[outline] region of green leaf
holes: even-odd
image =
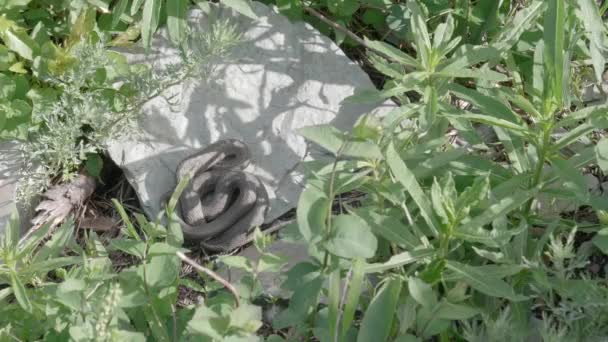
[[[374,233],[384,238],[388,241],[407,248],[412,249],[420,245],[420,243],[410,231],[405,223],[400,221],[398,213],[394,211],[384,214],[375,213],[370,207],[355,210],[355,214],[364,220],[372,229]]]
[[[608,173],[608,138],[603,138],[596,144],[595,148],[597,163],[600,168],[604,173]]]
[[[356,342],[369,342],[386,341],[391,329],[402,285],[402,281],[398,279],[392,279],[387,282],[372,300],[364,315]]]
[[[528,128],[524,126],[516,124],[506,120],[498,118],[488,115],[468,113],[456,116],[450,114],[446,114],[446,116],[451,117],[457,117],[466,119],[474,122],[486,124],[487,125],[499,127],[507,129],[515,133],[523,134],[528,132]]]
[[[432,46],[429,34],[427,28],[426,18],[424,16],[417,2],[413,1],[408,1],[407,6],[411,14],[411,25],[412,33],[415,38],[415,44],[417,53],[421,60],[423,65],[428,67],[430,64],[430,56],[429,56]]]
[[[126,231],[127,235],[136,240],[142,241],[141,240],[141,238],[137,232],[132,222],[121,203],[116,200],[117,199],[112,199],[112,201],[113,205],[114,205],[126,226]]]
[[[605,69],[606,60],[605,53],[607,44],[606,35],[606,28],[599,11],[598,4],[593,0],[581,0],[574,2],[579,7],[575,12],[584,27],[590,42],[589,45],[589,49],[595,72],[596,79],[597,83],[602,81],[602,75]]]
[[[189,2],[188,0],[171,0],[167,2],[167,25],[169,36],[172,42],[179,45],[185,38],[185,34],[187,25],[186,20],[186,12]]]
[[[550,97],[554,99],[556,105],[561,108],[563,101],[564,56],[565,20],[565,0],[546,0],[548,7],[545,13],[544,20],[544,64],[545,76],[548,82],[545,86],[545,102]],[[547,92],[550,88],[551,92]]]
[[[453,271],[463,278],[461,279],[478,291],[489,296],[509,299],[515,301],[525,300],[528,297],[516,294],[513,288],[501,279],[488,276],[488,275],[480,271],[475,266],[470,266],[454,261],[447,261],[447,268]]]
[[[479,309],[466,305],[460,304],[455,304],[444,300],[445,301],[440,302],[439,307],[436,314],[438,318],[452,320],[466,320],[481,313]]]
[[[416,203],[420,210],[421,214],[433,232],[434,235],[437,235],[439,230],[440,225],[434,216],[431,205],[427,197],[418,183],[413,173],[409,170],[396,151],[393,143],[391,142],[388,147],[386,154],[387,162],[395,178],[400,182]]]
[[[19,241],[20,231],[20,225],[19,214],[17,210],[13,210],[4,231],[4,246],[12,250],[16,250],[17,245]]]
[[[437,298],[435,293],[430,285],[418,278],[410,277],[408,280],[408,287],[410,295],[421,305],[426,308],[433,309],[437,304]]]
[[[454,236],[472,242],[480,242],[492,247],[498,247],[498,243],[496,233],[483,228],[484,226],[505,215],[523,205],[534,195],[536,194],[536,190],[531,190],[527,191],[518,191],[514,194],[506,197],[491,205],[481,214],[471,219],[464,220],[458,228],[454,232]],[[496,232],[499,234],[508,234],[508,232]]]
[[[11,271],[10,273],[11,285],[12,290],[14,295],[22,309],[31,314],[33,307],[27,294],[27,291],[15,272]]]
[[[332,235],[326,245],[328,251],[335,255],[346,258],[370,258],[374,256],[377,248],[377,240],[370,228],[365,221],[358,217],[351,215],[345,214],[336,216],[332,220]]]
[[[148,51],[151,45],[152,35],[155,33],[159,23],[160,16],[161,0],[145,0],[141,25],[142,39],[144,46]]]
[[[149,263],[146,267],[146,282],[151,287],[159,289],[170,286],[176,282],[181,268],[181,261],[176,255],[163,255],[151,257]]]
[[[301,20],[303,15],[303,6],[300,0],[276,0],[276,3],[279,9],[280,13],[286,16],[292,20]]]
[[[80,13],[75,22],[71,27],[70,33],[66,43],[68,47],[70,47],[78,43],[82,40],[88,37],[91,32],[93,32],[96,25],[96,13],[95,8],[87,6],[81,9]]]
[[[364,268],[365,264],[364,260],[360,258],[356,258],[352,263],[351,270],[352,275],[350,280],[348,283],[348,291],[344,305],[342,319],[341,340],[343,340],[346,335],[348,330],[351,326],[361,295],[361,291],[364,279],[365,272]]]
[[[369,40],[365,38],[366,45],[371,48],[385,56],[403,65],[408,66],[414,68],[418,68],[418,63],[415,58],[410,56],[398,49],[382,41],[377,41]]]
[[[477,78],[489,81],[501,82],[508,81],[510,78],[505,75],[488,69],[484,70],[478,69],[472,69],[464,68],[462,69],[441,70],[435,73],[440,76],[454,78]]]
[[[329,332],[333,339],[337,339],[339,332],[338,328],[340,312],[341,297],[340,295],[341,279],[340,268],[336,268],[329,274],[328,305],[328,318]]]
[[[467,88],[455,83],[453,83],[448,85],[448,90],[458,97],[470,102],[484,114],[490,116],[516,124],[520,125],[521,119],[511,109],[502,102],[496,98],[484,95],[475,90]]]
[[[22,30],[7,29],[6,31],[0,32],[0,36],[4,42],[5,45],[11,50],[15,52],[20,56],[25,59],[32,61],[37,53],[39,48],[37,43],[31,38]]]
[[[520,36],[529,29],[532,25],[536,24],[538,18],[544,11],[546,4],[544,0],[538,0],[532,2],[529,6],[516,12],[512,19],[507,24],[503,26],[500,33],[491,41],[491,45],[495,46],[502,51],[508,50],[520,40]]]
[[[570,191],[581,201],[585,204],[589,199],[589,193],[586,180],[582,173],[568,161],[558,157],[551,158],[551,162],[561,179],[563,188]]]
[[[134,15],[140,10],[141,6],[145,0],[133,0],[130,11],[131,16],[132,15]]]
[[[132,239],[126,240],[113,239],[110,243],[111,246],[125,253],[135,256],[140,259],[143,259],[144,257],[146,245],[143,241],[131,240]]]
[[[327,215],[327,210],[329,202],[325,194],[320,190],[312,186],[308,186],[302,193],[298,202],[297,211],[297,220],[299,231],[307,242],[311,242],[315,239],[320,239],[321,233],[325,228],[325,222]]]
[[[475,46],[455,53],[455,56],[446,61],[446,66],[439,70],[439,74],[452,74],[462,72],[463,69],[477,64],[483,62],[496,59],[500,56],[499,50],[494,47],[488,46]],[[506,78],[503,74],[502,78]]]
[[[111,27],[114,28],[117,26],[120,20],[121,16],[125,13],[127,5],[129,1],[127,0],[119,0],[117,4],[113,7],[112,12],[112,20]]]
[[[319,145],[330,152],[336,154],[344,142],[345,137],[344,133],[340,131],[334,127],[330,125],[317,125],[313,126],[309,126],[299,129],[297,132],[305,138]]]
[[[254,12],[248,0],[220,0],[223,4],[232,8],[239,13],[248,17],[252,19],[258,19],[257,15]]]
[[[406,251],[392,256],[389,260],[383,263],[378,263],[370,264],[365,267],[365,273],[375,273],[382,272],[416,262],[425,258],[431,257],[436,254],[436,251],[429,249],[420,249],[418,250],[414,250],[410,252]]]
[[[598,248],[606,255],[608,255],[608,228],[604,228],[599,231],[595,235],[592,240],[592,243]]]
[[[86,160],[85,167],[88,174],[95,178],[96,178],[100,177],[101,171],[103,167],[103,161],[99,154],[95,153],[89,153]]]

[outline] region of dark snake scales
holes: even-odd
[[[191,177],[180,198],[176,208],[186,244],[197,245],[210,252],[225,252],[238,248],[247,242],[248,235],[251,229],[262,224],[269,208],[269,199],[263,184],[256,175],[243,171],[251,162],[249,148],[241,141],[233,138],[219,141],[184,159],[178,166],[176,172],[177,184],[187,176]]]

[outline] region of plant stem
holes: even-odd
[[[541,180],[545,162],[547,155],[547,150],[549,147],[553,122],[543,124],[542,134],[542,138],[541,143],[538,150],[538,159],[532,182],[530,188],[531,189],[538,186]],[[533,207],[534,198],[532,198],[527,202],[524,214],[524,216],[528,216]]]
[[[190,265],[195,268],[195,269],[208,275],[215,280],[221,283],[234,297],[236,302],[236,306],[239,307],[240,305],[240,300],[239,295],[235,287],[216,273],[205,267],[199,264],[195,261],[191,259],[181,252],[179,251],[176,253],[178,257],[186,263]]]

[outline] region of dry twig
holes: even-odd
[[[237,307],[240,306],[240,302],[239,295],[235,287],[216,273],[209,269],[199,264],[195,261],[191,259],[181,252],[176,252],[178,257],[186,263],[190,265],[197,270],[206,274],[222,284],[229,292],[231,292],[235,299]]]

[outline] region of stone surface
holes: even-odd
[[[30,218],[30,213],[22,207],[24,205],[17,205],[16,200],[16,193],[20,172],[23,165],[18,144],[13,142],[0,142],[0,236],[4,233],[9,219],[12,213],[18,208],[21,219],[21,232],[23,233],[27,227]]]
[[[243,43],[235,49],[228,61],[222,61],[216,68],[211,78],[205,82],[191,80],[167,90],[172,96],[170,103],[160,96],[144,105],[141,123],[144,133],[134,141],[113,142],[109,147],[110,155],[125,171],[127,177],[137,192],[142,206],[149,216],[156,216],[160,209],[160,197],[175,188],[174,169],[181,160],[199,148],[221,139],[234,138],[243,140],[250,147],[255,165],[249,170],[262,178],[271,199],[271,210],[265,221],[269,222],[294,206],[300,193],[303,180],[298,164],[311,153],[312,146],[294,132],[299,128],[310,125],[329,123],[343,130],[350,130],[355,121],[363,114],[385,112],[393,108],[394,104],[369,105],[341,104],[343,99],[353,94],[356,89],[372,88],[373,84],[363,70],[353,62],[328,38],[306,23],[292,23],[274,9],[260,3],[252,2],[253,9],[260,19],[254,21],[225,8],[212,8],[216,18],[228,18],[238,26],[243,35]],[[133,50],[126,53],[130,62],[147,62],[157,69],[170,62],[178,62],[178,53],[161,32],[155,39],[149,55]],[[204,27],[208,16],[198,10],[190,13],[191,21],[200,23]]]

